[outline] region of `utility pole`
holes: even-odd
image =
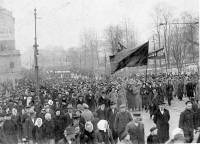
[[[105,58],[105,77],[106,75],[106,60],[107,62],[106,56],[106,52],[104,48]]]
[[[157,75],[157,71],[156,62],[156,58],[154,59],[155,71],[155,75]],[[154,49],[155,52],[155,40],[153,36]],[[157,56],[157,52],[156,54],[153,55],[156,56]]]
[[[39,69],[38,64],[38,57],[37,56],[39,55],[38,52],[37,46],[38,48],[37,42],[36,27],[36,22],[37,16],[36,18],[37,13],[36,12],[36,7],[34,10],[35,13],[34,14],[35,18],[34,16],[35,20],[35,44],[33,45],[34,49],[34,55],[35,67],[35,71],[36,85],[36,96],[39,96],[39,80],[38,67]]]

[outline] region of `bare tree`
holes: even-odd
[[[171,39],[172,41],[171,32],[171,27],[170,23],[172,20],[173,12],[173,8],[165,3],[160,3],[162,4],[159,4],[154,7],[154,11],[152,15],[153,18],[155,23],[156,28],[156,32],[157,40],[159,44],[159,46],[160,48],[162,43],[163,43],[165,50],[166,56],[167,68],[170,68],[170,57],[171,49],[170,51],[171,45]],[[163,31],[163,37],[161,36],[162,34]],[[159,26],[163,25],[162,26],[162,27]]]
[[[133,25],[129,20],[128,18],[124,18],[123,23],[124,38],[123,38],[126,44],[125,43],[126,47],[127,48],[134,48],[137,44],[137,33],[134,26]]]
[[[190,54],[192,58],[192,61],[193,63],[196,62],[194,61],[199,59],[199,26],[197,22],[199,21],[199,16],[195,17],[191,14],[187,12],[183,12],[185,13],[182,13],[182,19],[183,23],[188,23],[188,24],[184,26],[186,33],[185,31],[185,35],[184,35],[190,46]]]
[[[173,39],[171,41],[171,47],[173,56],[178,70],[178,73],[181,74],[182,69],[187,56],[190,49],[188,48],[188,44],[187,40],[184,35],[186,34],[186,32],[184,28],[179,25],[175,25],[172,29],[171,34]]]
[[[122,27],[121,29],[119,25],[115,26],[109,25],[111,26],[108,26],[105,30],[104,37],[105,35],[105,46],[110,50],[113,55],[116,53],[118,46],[118,42],[122,41],[123,37],[123,32]]]

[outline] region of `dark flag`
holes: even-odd
[[[113,74],[117,71],[125,67],[136,67],[138,66],[147,65],[148,59],[148,54],[149,42],[147,42],[142,45],[134,49],[127,49],[116,54],[117,55],[110,56],[111,70],[111,74]]]
[[[149,53],[148,59],[165,59],[165,53],[162,52],[164,49],[165,48],[160,48],[160,49],[153,51]],[[161,55],[157,54],[159,53],[161,52],[163,53]]]
[[[151,56],[149,56],[148,59],[165,59],[165,53],[161,54],[163,55]]]
[[[120,48],[117,49],[117,52],[120,52],[124,50],[125,49],[127,48],[125,47],[119,42],[118,43],[120,47]]]

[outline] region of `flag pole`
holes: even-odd
[[[147,58],[146,71],[145,81],[145,85],[146,85],[147,79],[147,75],[148,63],[148,56]],[[149,46],[149,40],[148,42],[148,48]]]

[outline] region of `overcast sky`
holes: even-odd
[[[96,30],[101,37],[103,31],[105,27],[111,24],[121,24],[125,16],[133,23],[138,32],[139,40],[140,43],[147,41],[150,36],[152,31],[151,26],[153,23],[150,13],[152,12],[152,8],[157,4],[163,2],[170,5],[174,8],[174,13],[177,15],[184,11],[188,11],[196,15],[198,14],[199,10],[199,0],[2,0],[3,7],[13,12],[13,15],[15,19],[15,32],[16,48],[21,50],[21,54],[22,53],[30,49],[34,43],[34,9],[36,6],[38,15],[42,19],[38,19],[37,26],[38,37],[38,41],[39,49],[44,47],[48,45],[63,45],[66,49],[70,47],[79,45],[80,32],[88,28],[92,28]]]

